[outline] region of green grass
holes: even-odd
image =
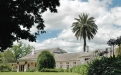
[[[72,73],[60,72],[55,72],[57,73],[53,72],[0,72],[0,75],[81,75],[76,73]]]

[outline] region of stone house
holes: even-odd
[[[54,54],[55,62],[56,62],[55,67],[56,68],[63,68],[64,69],[71,68],[78,65],[82,64],[86,64],[86,63],[94,58],[94,52],[87,52],[89,51],[85,52],[80,52],[72,53],[68,53],[64,50],[59,48],[52,48],[48,49],[44,49],[38,50],[34,50],[29,54],[24,57],[23,57],[19,59],[18,60],[17,65],[16,63],[17,67],[17,72],[23,72],[27,70],[28,69],[32,69],[36,68],[36,63],[38,55],[44,50],[47,50]]]

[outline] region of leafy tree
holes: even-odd
[[[15,62],[15,58],[13,52],[9,49],[8,49],[4,51],[4,62],[6,63],[10,63]]]
[[[55,67],[55,61],[54,57],[49,51],[45,50],[46,51],[42,51],[39,55],[37,59],[37,70],[40,71],[44,68],[50,68],[48,69],[53,68]]]
[[[9,49],[13,52],[15,59],[16,62],[17,60],[18,59],[25,56],[26,55],[30,53],[31,53],[31,52],[33,48],[33,46],[23,44],[22,42],[18,42],[20,43],[17,45],[13,45],[12,48]]]
[[[98,28],[96,24],[95,23],[94,17],[89,17],[89,15],[88,14],[84,14],[84,13],[80,16],[79,14],[79,19],[77,18],[74,19],[78,22],[74,22],[72,25],[72,30],[74,34],[75,32],[75,35],[78,41],[79,37],[80,39],[83,38],[84,42],[84,51],[85,53],[86,45],[86,38],[90,39],[89,40],[93,39],[95,34],[96,34]]]
[[[0,0],[0,48],[1,46],[0,51],[1,51],[5,50],[7,47],[11,47],[13,43],[15,40],[24,39],[34,42],[32,41],[36,41],[36,37],[39,33],[39,32],[43,33],[45,32],[44,30],[44,26],[45,28],[44,22],[42,18],[42,13],[44,13],[48,9],[52,12],[57,12],[57,11],[56,7],[60,5],[59,0]],[[38,31],[33,34],[30,32],[30,28],[33,26],[36,26],[36,28]],[[23,29],[24,27],[26,29]],[[21,28],[22,26],[23,28]]]

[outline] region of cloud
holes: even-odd
[[[51,38],[44,40],[41,43],[39,40],[36,42],[29,42],[25,40],[22,40],[24,43],[29,44],[33,46],[37,49],[41,49],[52,48],[59,47],[67,51],[68,52],[78,52],[83,51],[83,39],[79,40],[78,41],[72,32],[71,27],[71,26],[74,21],[75,21],[74,18],[78,18],[78,15],[81,15],[81,13],[89,13],[89,16],[91,16],[95,17],[96,23],[98,27],[98,31],[96,35],[95,35],[93,40],[87,41],[87,45],[89,46],[90,51],[92,51],[96,49],[106,49],[104,48],[108,47],[107,42],[110,38],[115,38],[119,36],[120,36],[121,30],[121,21],[120,23],[121,17],[121,7],[117,7],[111,8],[108,6],[111,4],[111,0],[89,0],[88,2],[78,1],[60,0],[61,5],[62,6],[58,7],[58,13],[51,13],[48,11],[43,14],[43,16],[45,23],[46,27],[45,30],[62,30],[62,32],[58,34],[55,38]],[[34,27],[32,31],[35,31],[35,29]]]

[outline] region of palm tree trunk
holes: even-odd
[[[114,44],[113,46],[113,57],[114,55]]]
[[[118,53],[119,51],[118,55],[120,55],[120,43],[119,46],[119,50]]]
[[[84,37],[84,53],[86,50],[86,37]]]

